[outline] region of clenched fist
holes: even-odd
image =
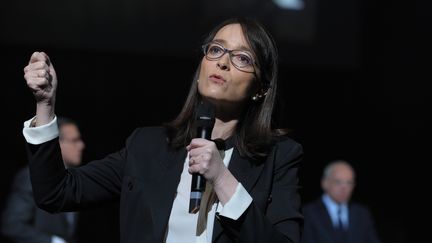
[[[26,79],[28,87],[32,90],[35,97],[38,103],[43,102],[50,104],[54,103],[55,97],[55,93],[57,85],[57,79],[56,74],[54,68],[47,55],[43,52],[34,52],[31,57],[28,65],[24,69],[24,78]]]
[[[54,118],[54,114],[55,98],[57,86],[57,78],[55,70],[48,56],[43,52],[34,52],[31,57],[28,65],[24,69],[24,77],[27,83],[27,85],[32,91],[36,99],[37,104],[36,117],[36,126],[42,125],[48,123]]]
[[[214,142],[200,138],[194,138],[186,148],[189,153],[189,166],[188,173],[198,173],[204,176],[212,185],[220,202],[224,205],[231,198],[235,191],[238,184],[237,180],[231,173],[225,165]]]

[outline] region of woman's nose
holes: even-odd
[[[217,66],[222,70],[224,70],[229,71],[230,67],[230,60],[229,60],[230,58],[229,53],[225,53],[217,62]]]

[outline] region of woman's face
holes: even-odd
[[[204,56],[201,62],[201,64],[198,87],[199,93],[205,98],[216,104],[228,104],[230,105],[241,104],[255,94],[258,89],[254,81],[255,77],[254,73],[242,71],[235,67],[231,61],[229,53],[225,53],[222,57],[214,60],[210,60]],[[231,24],[225,26],[218,31],[213,40],[225,48],[231,50],[243,50],[252,54],[253,53],[243,34],[242,29],[240,24]]]

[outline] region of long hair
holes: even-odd
[[[236,126],[233,137],[236,146],[241,156],[247,157],[253,160],[259,160],[268,155],[270,146],[274,141],[275,134],[272,130],[272,115],[276,99],[278,67],[278,56],[275,42],[269,33],[261,24],[254,20],[245,18],[233,18],[225,21],[214,28],[205,39],[204,44],[213,40],[218,31],[226,25],[235,24],[240,24],[244,35],[247,41],[255,55],[258,69],[256,80],[267,93],[260,100],[256,101],[249,100]],[[168,131],[168,136],[171,146],[178,148],[186,146],[196,136],[195,121],[195,113],[198,105],[202,98],[198,91],[198,87],[197,83],[201,66],[201,61],[194,75],[188,96],[182,109],[178,116],[172,121],[166,124]]]

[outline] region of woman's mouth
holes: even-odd
[[[214,75],[210,75],[209,78],[212,82],[219,84],[223,84],[227,82],[226,81],[223,77],[219,75],[213,74]]]

